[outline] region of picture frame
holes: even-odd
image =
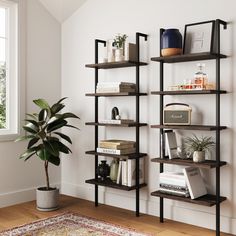
[[[215,20],[210,21],[201,22],[190,24],[185,25],[184,35],[183,54],[205,53],[213,53],[214,49],[214,45],[215,25]]]

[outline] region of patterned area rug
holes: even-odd
[[[0,236],[147,236],[151,234],[138,233],[134,230],[115,225],[84,216],[74,213],[65,213],[60,215],[42,220],[37,221],[18,227],[0,232]]]

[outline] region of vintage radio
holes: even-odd
[[[169,103],[171,104],[167,104],[164,108],[163,119],[163,124],[166,125],[190,125],[191,123],[191,112],[192,110],[190,106],[189,108],[189,105],[182,103]]]

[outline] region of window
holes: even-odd
[[[1,139],[10,135],[14,135],[18,134],[19,127],[19,112],[18,89],[18,5],[17,1],[11,0],[0,0],[0,137]]]

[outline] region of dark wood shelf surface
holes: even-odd
[[[210,60],[220,58],[227,58],[227,56],[222,54],[218,54],[204,53],[197,53],[193,54],[185,54],[172,56],[166,57],[154,57],[150,59],[153,61],[161,62],[166,63],[173,63],[184,62],[193,61],[206,60]]]
[[[139,188],[139,189],[144,187],[148,185],[144,183],[139,185],[138,187],[134,186],[130,187],[119,184],[116,183],[112,181],[108,178],[104,180],[101,180],[101,178],[97,178],[99,179],[90,179],[85,181],[86,183],[98,185],[102,186],[107,187],[118,189],[126,191],[129,191]]]
[[[115,158],[121,158],[130,159],[134,159],[141,158],[147,156],[147,154],[145,153],[141,153],[135,154],[137,153],[129,154],[120,155],[110,154],[97,152],[93,150],[89,151],[86,151],[85,154],[94,155],[103,156]]]
[[[175,129],[192,130],[200,130],[209,131],[222,130],[228,128],[225,126],[220,126],[218,129],[217,126],[201,125],[151,125],[151,128],[168,129]]]
[[[104,123],[90,122],[86,122],[85,125],[100,126],[105,126],[120,127],[136,127],[147,126],[147,123],[139,123],[133,122],[122,124],[114,124],[106,123],[108,124]]]
[[[120,96],[145,96],[148,94],[146,93],[127,92],[123,92],[121,93],[87,93],[86,96],[101,97],[105,97]]]
[[[85,66],[89,68],[106,69],[110,69],[126,67],[134,67],[138,65],[139,66],[144,66],[149,64],[144,62],[127,61],[121,61],[119,62],[108,62],[104,63],[90,64],[86,64]]]
[[[224,90],[219,90],[221,91],[213,90],[180,90],[176,91],[152,91],[151,94],[154,95],[191,95],[206,94],[206,95],[209,94],[223,94],[228,93]]]
[[[210,207],[216,205],[216,196],[214,195],[208,194],[203,196],[196,199],[191,199],[189,196],[188,198],[186,197],[179,196],[163,193],[159,191],[156,191],[151,193],[152,196],[160,197],[174,200],[186,202]],[[222,202],[226,200],[228,198],[220,196],[220,202]]]
[[[183,159],[177,158],[173,159],[165,158],[154,158],[150,160],[153,162],[169,164],[178,165],[188,166],[191,166],[208,169],[215,168],[216,168],[217,165],[216,161],[212,160],[206,160],[203,162],[193,162],[193,160],[191,159]],[[220,161],[220,166],[223,166],[227,164],[228,163],[224,161]]]

